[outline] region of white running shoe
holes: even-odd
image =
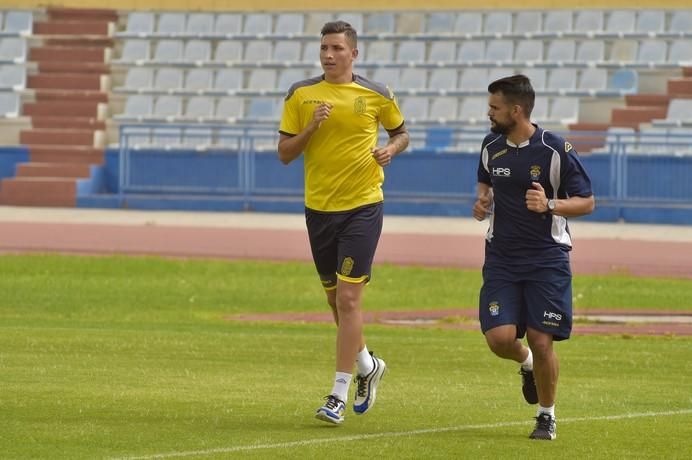
[[[374,368],[369,374],[365,376],[357,375],[355,380],[356,384],[356,391],[353,408],[354,412],[360,415],[364,414],[374,405],[376,398],[376,393],[377,387],[386,370],[386,364],[382,359],[378,358],[370,351],[373,360]]]
[[[344,421],[345,403],[333,395],[325,396],[326,403],[316,411],[316,418],[323,421],[335,424],[340,424]]]

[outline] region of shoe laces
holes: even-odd
[[[357,375],[356,380],[357,388],[356,392],[358,397],[365,397],[367,392],[368,382],[368,378],[367,380],[366,376]]]
[[[330,395],[325,397],[326,403],[325,402],[325,407],[333,411],[337,409],[340,403],[342,404],[342,401],[337,398],[334,395]]]
[[[542,413],[535,417],[536,423],[536,429],[541,429],[547,431],[553,431],[554,418],[548,414]]]

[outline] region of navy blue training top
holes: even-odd
[[[530,139],[516,146],[503,135],[490,133],[483,141],[478,170],[478,181],[489,185],[493,188],[494,207],[486,237],[486,261],[500,261],[510,265],[539,264],[567,259],[572,245],[566,217],[537,213],[527,209],[525,199],[526,191],[532,188],[531,182],[539,182],[545,190],[548,199],[562,199],[574,196],[588,197],[592,195],[591,181],[571,144],[560,136],[536,126],[536,130]]]

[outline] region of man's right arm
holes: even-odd
[[[490,185],[482,182],[477,183],[477,199],[473,207],[473,217],[479,221],[483,221],[490,212],[492,205],[492,189]]]
[[[323,121],[329,117],[332,106],[325,103],[317,106],[314,111],[313,118],[305,128],[301,132],[294,136],[292,136],[281,133],[278,145],[278,155],[281,162],[287,165],[298,157],[304,150],[313,134],[317,131]]]

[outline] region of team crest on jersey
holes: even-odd
[[[541,167],[537,165],[532,165],[529,171],[531,180],[534,181],[538,181],[540,177],[541,171]]]
[[[354,262],[354,261],[351,257],[347,257],[343,260],[341,270],[341,274],[345,276],[349,276],[353,268]]]
[[[572,150],[573,148],[573,147],[569,142],[565,141],[565,148],[564,148],[566,153]]]
[[[509,149],[504,149],[492,155],[491,160],[493,160],[497,158],[506,154],[508,150]]]
[[[495,301],[491,301],[489,304],[489,312],[491,316],[499,316],[500,306],[499,302]]]
[[[366,109],[366,101],[365,97],[361,96],[355,98],[354,105],[354,113],[358,114],[363,113],[365,113]]]

